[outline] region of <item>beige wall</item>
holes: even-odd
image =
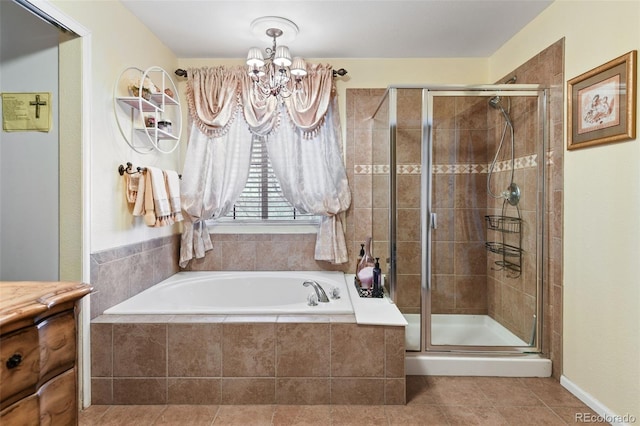
[[[614,144],[565,152],[564,177],[564,223],[563,374],[576,385],[619,415],[630,414],[640,418],[640,286],[639,282],[640,228],[640,146],[636,140]],[[609,1],[579,2],[558,0],[529,25],[506,44],[489,60],[490,80],[497,79],[557,39],[565,37],[565,75],[568,80],[640,46],[640,1]]]
[[[138,154],[130,148],[120,133],[115,119],[113,98],[116,81],[120,73],[127,67],[137,67],[143,69],[156,65],[171,71],[175,68],[177,61],[174,54],[167,48],[126,9],[118,1],[105,1],[93,2],[52,0],[52,5],[91,31],[92,88],[91,99],[91,196],[91,252],[147,240],[179,232],[179,227],[149,228],[138,217],[135,221],[128,210],[123,189],[123,179],[117,172],[118,166],[129,161],[136,165],[148,165],[176,169],[181,165],[179,149],[172,154],[151,153],[147,154]]]

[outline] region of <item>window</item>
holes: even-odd
[[[256,224],[268,222],[291,223],[317,223],[317,216],[299,211],[284,198],[279,184],[268,157],[266,138],[254,135],[253,140],[249,176],[243,192],[236,202],[233,208],[221,221],[228,223],[232,222],[251,223]]]

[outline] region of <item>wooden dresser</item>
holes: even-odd
[[[77,315],[78,301],[92,290],[90,286],[73,282],[0,282],[0,426],[53,425],[76,425],[78,416],[77,351]]]

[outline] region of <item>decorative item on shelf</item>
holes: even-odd
[[[172,133],[172,123],[171,121],[167,119],[163,119],[163,120],[158,121],[158,129],[162,130],[168,133]]]
[[[140,96],[146,100],[150,100],[152,94],[160,92],[155,84],[147,77],[145,77],[141,89],[139,80],[131,80],[128,86],[129,94],[132,96]]]
[[[165,94],[171,98],[174,98],[174,93],[170,88],[166,88],[164,91]]]
[[[150,128],[154,128],[156,124],[156,120],[154,116],[149,115],[145,117],[145,123],[146,127]]]

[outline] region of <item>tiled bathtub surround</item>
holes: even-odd
[[[175,316],[162,317],[102,316],[92,322],[92,404],[342,404],[373,405],[405,404],[404,327],[357,325],[352,315],[340,316],[291,317]]]
[[[92,318],[99,316],[107,309],[127,299],[160,282],[178,272],[178,259],[180,236],[176,235],[160,238],[97,252],[91,254],[91,284],[94,290],[91,296],[91,314]]]

